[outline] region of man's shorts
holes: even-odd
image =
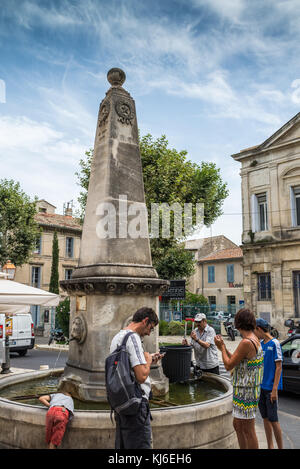
[[[49,409],[46,415],[46,444],[52,443],[56,446],[60,445],[65,432],[68,421],[69,414],[68,410],[63,408],[54,406]]]
[[[278,408],[278,401],[271,402],[270,395],[271,397],[271,391],[267,390],[261,389],[260,399],[258,404],[260,412],[260,413],[263,419],[267,419],[271,422],[278,422],[278,416],[277,412]]]

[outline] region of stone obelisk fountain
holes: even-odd
[[[142,306],[158,308],[158,296],[167,286],[168,282],[157,278],[157,274],[151,263],[148,236],[135,236],[139,229],[147,229],[142,174],[134,101],[122,87],[126,76],[120,69],[111,69],[107,75],[111,86],[101,104],[98,119],[80,256],[80,262],[71,279],[60,283],[71,296],[71,313],[70,317],[71,337],[68,359],[63,379],[75,397],[85,401],[100,401],[106,398],[104,364],[113,335],[126,325],[135,311]],[[232,424],[232,387],[228,379],[208,373],[204,379],[209,383],[216,382],[227,391],[221,396],[211,400],[189,405],[152,409],[153,419],[152,425],[154,448],[201,448],[237,448],[236,436]],[[45,448],[44,430],[46,409],[36,406],[8,400],[0,397],[0,430],[0,447],[32,449]],[[114,443],[114,426],[111,421],[109,411],[77,411],[64,438],[62,449],[112,448]],[[34,387],[30,381],[46,375],[53,376],[53,370],[6,377],[0,380],[0,390],[25,381]],[[160,366],[156,366],[151,370],[152,388],[156,394],[168,392],[168,381],[164,376]],[[153,352],[158,350],[158,332],[157,328],[144,343],[146,351]],[[126,201],[128,218],[123,214]],[[114,236],[116,227],[118,236]],[[138,208],[142,214],[137,215]]]
[[[158,310],[158,298],[168,286],[168,281],[160,279],[152,265],[145,200],[135,104],[129,93],[122,86],[126,77],[122,70],[115,68],[108,72],[107,77],[111,86],[100,105],[98,117],[81,245],[79,267],[74,271],[70,280],[62,281],[61,285],[67,292],[71,299],[69,353],[63,379],[71,386],[73,395],[84,401],[98,401],[105,400],[105,359],[108,354],[112,338],[118,331],[129,323],[134,312],[139,308],[145,306]],[[151,371],[154,392],[164,394],[168,389],[168,381],[162,373],[161,365],[156,365]],[[150,353],[158,351],[158,326],[150,337],[145,338],[144,347]]]

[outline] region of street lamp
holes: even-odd
[[[5,338],[5,361],[1,366],[2,369],[1,374],[7,374],[11,372],[10,369],[10,363],[9,342],[9,337],[6,333]],[[2,272],[7,274],[7,278],[10,280],[14,280],[16,269],[15,265],[9,260],[7,260],[6,264],[2,267]]]
[[[7,278],[10,280],[14,280],[16,269],[15,265],[9,260],[7,260],[6,264],[3,266],[2,271],[3,272],[7,274]]]

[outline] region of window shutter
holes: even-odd
[[[74,257],[74,238],[68,237],[66,239],[66,256],[69,257]]]
[[[233,283],[234,281],[234,266],[233,264],[229,264],[228,266],[227,264],[227,282],[229,283]]]
[[[290,187],[290,199],[291,213],[291,217],[292,227],[296,227],[297,226],[296,215],[295,195],[293,187]]]
[[[251,199],[251,223],[252,231],[253,233],[257,231],[258,231],[258,205],[257,198],[255,194],[252,194]]]
[[[266,198],[265,213],[265,230],[268,230],[269,228],[269,224],[268,217],[269,219],[268,210],[268,195],[267,193],[265,194]]]
[[[215,281],[215,277],[214,266],[208,266],[208,282],[210,283],[214,283]]]

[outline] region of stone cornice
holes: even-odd
[[[236,161],[240,161],[250,157],[256,157],[262,154],[270,152],[279,150],[286,147],[293,145],[299,145],[300,141],[300,137],[292,140],[284,142],[278,145],[274,145],[269,147],[263,148],[262,149],[260,145],[254,150],[250,150],[248,151],[246,150],[236,154],[231,155]]]
[[[281,157],[280,160],[276,161],[273,160],[268,162],[260,163],[257,166],[253,167],[249,166],[244,168],[241,168],[240,173],[241,176],[247,175],[247,174],[264,169],[277,169],[278,166],[283,163],[288,163],[294,161],[300,160],[300,152],[299,154],[293,155],[289,155],[286,157]]]
[[[73,295],[87,294],[92,295],[98,294],[131,295],[160,296],[167,290],[170,283],[168,280],[153,278],[106,277],[86,277],[84,278],[79,278],[61,281],[60,280],[60,285],[68,294]]]
[[[242,247],[243,252],[257,249],[260,250],[264,248],[278,248],[280,244],[280,247],[289,247],[297,245],[297,244],[300,245],[300,239],[296,239],[294,240],[280,240],[264,242],[259,242],[243,244]]]

